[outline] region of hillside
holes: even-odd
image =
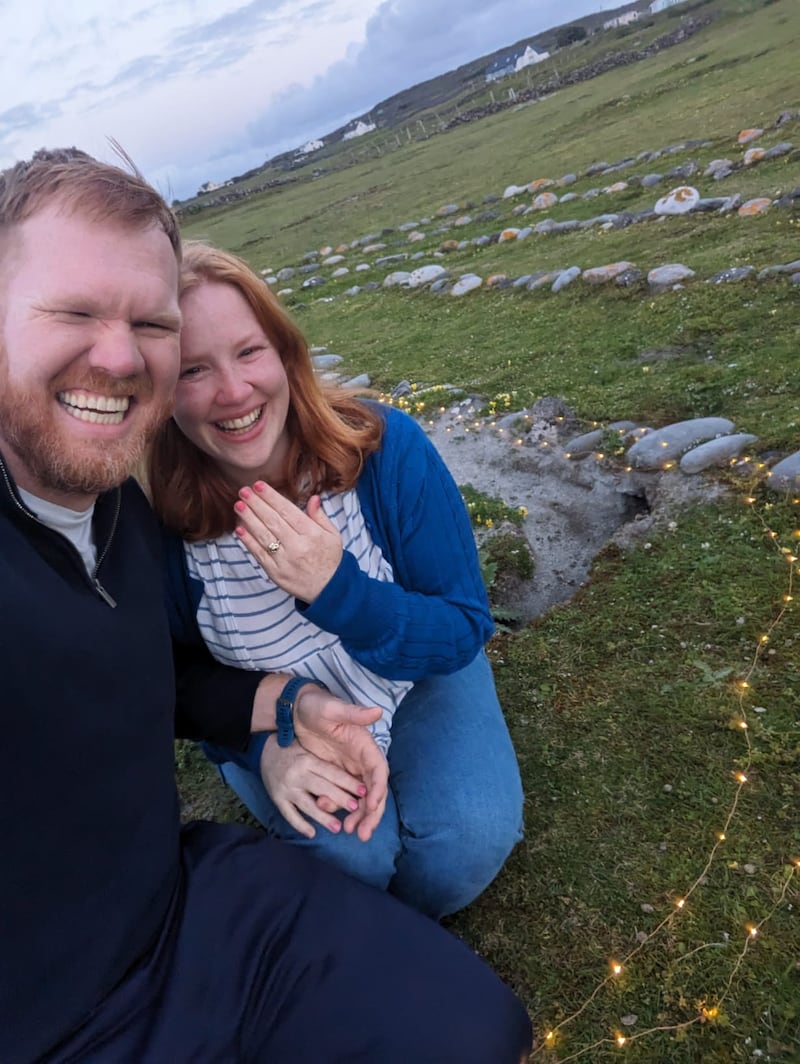
[[[714,8],[714,0],[686,2],[656,18],[648,16],[648,5],[639,0],[612,9],[599,11],[518,40],[438,76],[412,86],[381,101],[346,124],[320,137],[322,148],[305,157],[296,148],[268,159],[264,165],[230,179],[230,184],[172,204],[181,212],[193,212],[237,200],[291,181],[293,174],[349,164],[365,150],[379,153],[399,147],[403,141],[423,139],[456,123],[484,116],[486,106],[498,109],[515,102],[520,91],[530,99],[575,79],[576,70],[581,81],[618,64],[628,64],[647,56],[636,54],[636,49],[651,44],[654,29],[674,32],[675,21],[700,8]],[[487,86],[485,72],[509,54],[519,55],[528,46],[551,55],[550,59],[504,79],[492,86]],[[639,10],[642,17],[633,28],[603,30],[603,24],[621,13]],[[357,144],[344,138],[347,131],[359,122],[376,126],[376,131],[359,139]],[[574,28],[587,32],[585,40],[559,50],[558,42],[564,32]]]

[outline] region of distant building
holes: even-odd
[[[492,82],[508,76],[520,70],[549,58],[549,52],[538,52],[530,44],[523,50],[517,50],[499,57],[485,69],[485,82]]]
[[[217,190],[228,186],[232,184],[232,180],[225,180],[227,181],[220,182],[206,181],[198,190],[198,195],[201,194]]]
[[[324,145],[322,140],[316,139],[307,141],[302,147],[297,150],[297,155],[306,155],[312,153],[321,149]]]
[[[622,27],[630,24],[638,20],[641,16],[641,12],[637,10],[627,12],[608,20],[603,23],[603,29],[608,29]],[[665,0],[667,4],[671,0]],[[659,3],[659,0],[654,1]],[[676,0],[671,1],[676,3]]]
[[[537,52],[534,48],[529,45],[525,49],[523,53],[517,59],[515,65],[515,71],[519,71],[528,66],[533,65],[549,58],[550,53],[546,51],[542,52]]]
[[[655,14],[679,3],[685,2],[685,0],[653,0],[649,7],[649,11],[651,14]]]
[[[342,140],[347,140],[362,136],[373,131],[378,127],[373,123],[367,123],[359,119],[353,128],[344,133]]]

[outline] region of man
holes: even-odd
[[[145,499],[129,475],[154,427],[169,413],[178,366],[178,229],[168,207],[142,179],[73,150],[40,153],[0,175],[0,656],[2,666],[4,777],[0,818],[3,870],[0,876],[0,1059],[5,1064],[60,1061],[147,1064],[260,1061],[282,1064],[447,1062],[493,1064],[518,1061],[530,1044],[530,1025],[518,1000],[463,945],[401,904],[246,828],[205,824],[180,829],[172,763],[176,692],[168,626],[161,600],[158,537]],[[180,654],[177,719],[182,733],[229,743],[226,707],[246,708],[254,732],[276,727],[276,698],[285,679],[227,670],[184,649]],[[375,712],[346,705],[307,685],[294,698],[296,737],[363,779],[369,792],[351,824],[366,839],[379,815],[386,784],[363,728]]]

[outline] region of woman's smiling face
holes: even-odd
[[[282,480],[289,440],[286,425],[290,396],[288,380],[280,357],[239,289],[231,284],[205,280],[182,296],[181,366],[173,418],[185,436],[217,463],[233,486],[238,487],[260,478],[270,482]]]

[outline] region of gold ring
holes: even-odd
[[[269,553],[273,555],[277,553],[281,546],[280,541],[274,540],[268,544],[266,548]]]

